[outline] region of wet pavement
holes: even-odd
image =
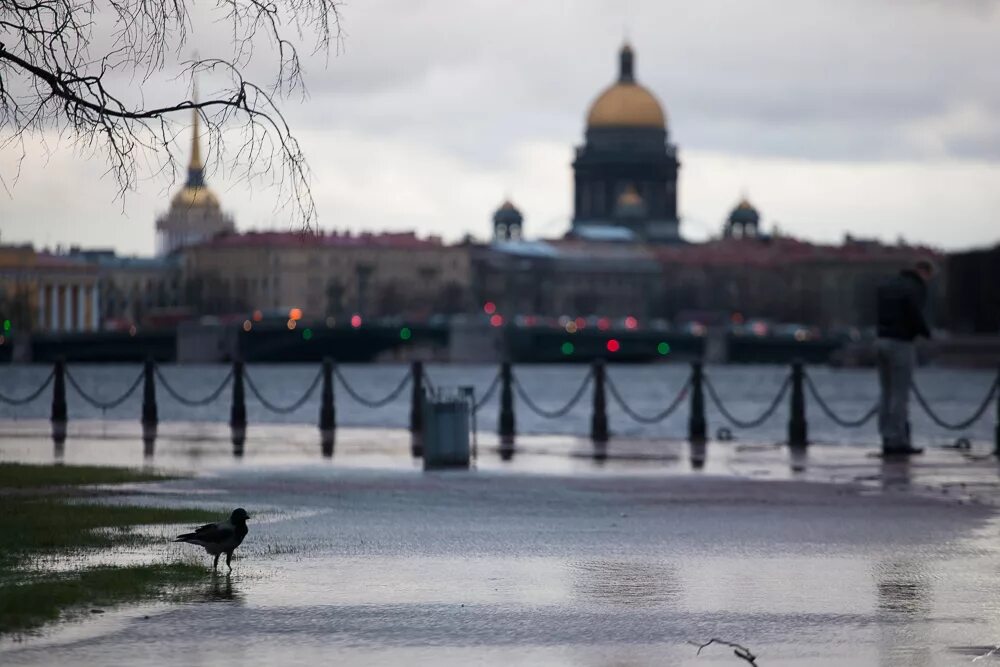
[[[760,665],[877,665],[881,667],[966,664],[1000,643],[998,467],[985,453],[933,449],[911,463],[883,462],[859,447],[812,447],[804,458],[767,445],[713,443],[703,452],[678,442],[612,442],[607,461],[595,461],[585,440],[541,437],[522,441],[512,461],[501,461],[488,437],[482,440],[476,471],[424,473],[411,460],[406,434],[398,431],[342,430],[333,459],[320,457],[315,430],[277,427],[252,432],[244,458],[233,459],[221,428],[177,426],[162,438],[150,460],[127,425],[79,423],[61,458],[68,462],[104,462],[199,471],[198,478],[151,485],[139,497],[142,502],[248,509],[255,518],[232,575],[212,577],[185,603],[126,607],[57,627],[34,639],[0,642],[1,664],[202,665],[387,665],[746,665],[722,646],[701,651],[689,643],[720,637],[752,648]],[[51,441],[5,430],[0,439],[0,459],[50,461],[54,456]],[[162,528],[163,546],[119,556],[124,559],[203,558],[188,546],[168,543],[173,528]],[[1000,664],[991,656],[976,664]]]

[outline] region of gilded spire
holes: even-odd
[[[192,110],[192,141],[191,156],[188,171],[187,187],[204,187],[203,162],[202,164],[200,145],[200,117],[199,110],[196,108]],[[198,100],[197,81],[195,80],[193,84],[193,99],[196,104]]]

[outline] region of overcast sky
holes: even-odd
[[[486,238],[493,210],[508,195],[523,210],[528,237],[560,236],[568,227],[571,213],[573,147],[582,141],[586,111],[596,95],[616,77],[618,47],[626,34],[636,50],[636,77],[661,99],[680,158],[679,197],[683,236],[696,241],[714,234],[744,192],[761,211],[765,227],[817,241],[838,242],[845,233],[895,242],[898,238],[951,250],[1000,243],[1000,3],[975,0],[781,0],[621,1],[355,0],[342,6],[345,34],[338,53],[308,61],[309,100],[288,100],[283,108],[310,160],[321,228],[377,231],[410,229],[456,239],[467,233]],[[32,150],[10,195],[0,191],[0,242],[116,247],[120,252],[146,254],[154,250],[154,221],[178,185],[153,179],[121,201],[101,159],[83,157],[49,139],[51,151]],[[274,210],[278,193],[217,172],[207,177],[240,229],[290,228],[289,213]],[[197,20],[189,47],[211,53],[214,25]],[[0,172],[9,177],[16,154],[0,150]]]

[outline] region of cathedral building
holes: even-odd
[[[573,165],[575,180],[574,210],[572,235],[586,239],[594,229],[621,228],[629,230],[636,240],[658,243],[681,243],[677,210],[677,180],[679,164],[675,146],[670,143],[666,115],[656,97],[637,81],[635,74],[635,54],[627,43],[620,51],[618,80],[600,94],[589,110],[584,145],[578,147]]]
[[[199,115],[196,109],[193,114],[192,150],[187,179],[184,186],[173,198],[168,212],[156,220],[158,255],[168,255],[185,246],[201,243],[223,233],[234,233],[235,227],[232,218],[222,212],[217,196],[205,183],[203,166],[201,158],[199,131]]]

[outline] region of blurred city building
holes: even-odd
[[[618,80],[600,94],[588,110],[584,144],[577,149],[573,164],[575,184],[573,230],[588,227],[622,227],[632,231],[638,240],[660,243],[676,243],[681,241],[677,211],[677,180],[679,164],[675,146],[670,143],[666,114],[656,97],[635,79],[635,54],[630,45],[626,44],[620,49]]]
[[[0,335],[5,335],[11,331],[77,332],[94,331],[100,329],[100,300],[97,271],[94,267],[57,254],[38,252],[30,245],[0,246],[0,314],[4,328]]]
[[[65,258],[88,264],[96,268],[100,298],[100,316],[103,329],[127,329],[135,325],[145,326],[175,323],[177,319],[190,316],[190,311],[183,307],[180,288],[180,257],[176,255],[151,257],[118,256],[113,249],[82,249],[78,247],[71,247]]]
[[[497,234],[492,244],[473,248],[471,281],[474,304],[493,303],[499,313],[533,315],[559,315],[586,316],[600,314],[608,317],[647,316],[654,310],[661,287],[660,268],[650,247],[637,241],[629,230],[622,230],[612,242],[604,230],[592,228],[581,234],[572,234],[563,239],[529,240]],[[508,200],[496,213],[494,221],[511,210],[517,212],[519,229],[522,217]],[[598,242],[587,236],[599,236]]]
[[[987,334],[1000,334],[1000,244],[990,248],[955,253],[949,256],[945,267],[949,324],[954,331],[962,333]]]
[[[365,317],[405,316],[414,317],[465,312],[469,309],[470,257],[469,246],[443,244],[439,237],[419,238],[413,233],[352,234],[342,233],[255,232],[225,235],[185,248],[182,255],[184,301],[202,315],[241,312],[288,313],[291,308],[299,309],[307,318],[358,316]]]

